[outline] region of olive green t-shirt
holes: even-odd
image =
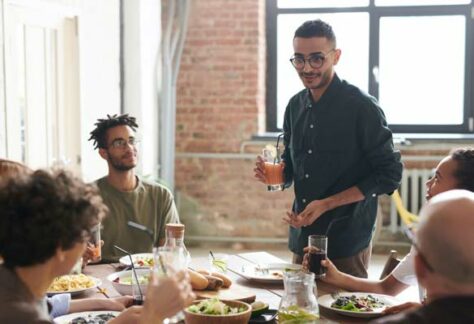
[[[165,238],[165,223],[179,223],[179,216],[174,201],[173,196],[169,190],[158,184],[144,181],[137,177],[137,187],[131,191],[122,191],[118,190],[109,184],[106,176],[96,181],[103,200],[109,209],[109,212],[102,222],[101,238],[104,242],[102,249],[102,257],[103,261],[116,261],[125,254],[114,248],[114,244],[132,253],[140,253],[151,252],[154,242]],[[154,231],[154,240],[145,232],[138,230],[127,225],[127,221],[132,221],[145,226]]]

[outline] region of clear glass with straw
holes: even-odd
[[[263,151],[264,166],[265,172],[265,177],[268,191],[280,191],[284,189],[284,183],[283,164],[281,160],[280,153],[279,143],[281,138],[284,134],[283,133],[278,135],[276,149],[272,149],[266,148]]]
[[[153,247],[153,253],[154,257],[153,276],[154,284],[158,281],[160,277],[172,276],[178,272],[187,269],[189,261],[189,256],[187,252],[183,247],[179,246],[164,246],[160,247]],[[164,320],[164,323],[178,323],[184,320],[184,313],[180,311],[172,317]]]

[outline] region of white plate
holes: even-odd
[[[268,264],[262,264],[258,265],[252,264],[244,265],[239,273],[241,275],[249,280],[258,282],[271,283],[278,283],[283,282],[283,272],[287,269],[295,270],[299,270],[303,267],[299,264],[283,263],[270,263]],[[268,269],[268,271],[264,270],[263,272],[261,269]]]
[[[134,264],[136,268],[149,268],[152,266],[146,265],[140,265],[138,262],[141,260],[151,258],[153,261],[153,253],[141,253],[137,254],[132,254],[132,259]],[[130,257],[127,255],[120,258],[119,261],[122,265],[129,266],[131,266]]]
[[[107,314],[111,314],[115,316],[116,317],[121,313],[117,311],[86,311],[88,312],[83,312],[73,313],[57,317],[53,321],[57,324],[70,324],[72,320],[79,317],[83,317],[87,319],[91,319],[98,315]]]
[[[357,297],[366,297],[368,294],[376,298],[385,304],[383,307],[377,308],[370,312],[365,311],[361,312],[357,312],[339,309],[331,307],[331,305],[336,299],[332,296],[330,294],[321,296],[318,298],[318,302],[321,307],[328,309],[340,314],[349,316],[354,317],[366,318],[377,317],[382,315],[382,311],[387,307],[395,306],[402,303],[395,298],[391,296],[379,294],[372,293],[352,292],[346,292],[342,293],[339,293],[339,296],[350,296],[354,295]]]
[[[90,278],[94,281],[94,285],[88,288],[83,288],[74,290],[64,291],[48,291],[47,294],[48,296],[52,296],[57,294],[68,293],[72,295],[70,296],[74,296],[82,293],[88,290],[94,289],[101,285],[102,283],[103,282],[99,279],[91,276],[87,276]]]

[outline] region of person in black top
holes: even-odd
[[[328,235],[328,256],[341,271],[359,277],[366,277],[371,250],[370,244],[376,216],[378,195],[392,192],[399,186],[402,170],[399,152],[394,150],[391,130],[387,126],[384,114],[375,99],[337,76],[334,69],[341,56],[341,50],[336,47],[336,38],[330,25],[320,20],[306,21],[297,29],[293,40],[294,54],[290,60],[301,79],[305,88],[290,99],[286,109],[283,128],[285,149],[283,154],[285,187],[289,187],[294,182],[295,197],[292,209],[283,219],[290,225],[289,248],[294,254],[294,262],[301,263],[309,234]],[[256,178],[264,183],[265,177],[262,158],[258,156],[255,171]]]
[[[474,323],[474,253],[472,248],[474,244],[474,238],[472,234],[474,226],[474,193],[466,190],[451,190],[433,197],[420,213],[421,221],[416,233],[415,245],[415,268],[417,279],[421,286],[425,287],[427,295],[425,306],[421,307],[416,310],[378,319],[374,323],[461,323]]]

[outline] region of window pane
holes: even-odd
[[[364,7],[369,5],[369,0],[336,0],[338,1],[332,0],[278,0],[278,8],[316,8],[339,7]]]
[[[277,44],[277,127],[281,128],[283,124],[284,111],[289,100],[295,94],[303,89],[302,83],[297,73],[289,61],[294,52],[292,43],[295,30],[305,21],[319,18],[330,24],[333,28],[336,35],[337,43],[337,47],[342,50],[341,58],[338,64],[335,68],[340,77],[357,86],[363,90],[368,92],[368,72],[369,44],[369,17],[368,13],[340,13],[338,14],[298,14],[278,15],[277,26],[277,33],[278,37]],[[352,28],[347,28],[348,24]]]
[[[424,17],[385,17],[380,20],[380,52],[379,91],[380,103],[386,114],[389,124],[426,124],[430,125],[443,124],[459,125],[463,123],[464,89],[465,50],[465,16],[426,16]]]
[[[439,5],[449,5],[466,4],[470,4],[472,0],[376,0],[375,3],[376,6],[418,6]]]

